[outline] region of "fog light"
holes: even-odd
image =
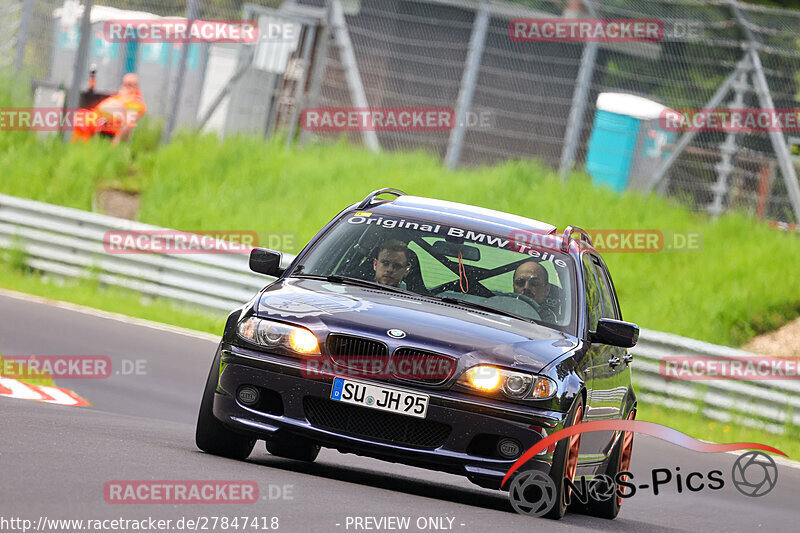
[[[243,404],[250,406],[256,404],[259,400],[259,392],[257,388],[248,385],[240,388],[237,395],[240,402]]]
[[[520,454],[521,448],[520,444],[516,439],[504,438],[498,442],[497,447],[497,451],[500,456],[506,459],[516,459]]]

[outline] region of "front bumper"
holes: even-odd
[[[497,437],[517,439],[522,453],[547,435],[563,427],[565,413],[509,404],[445,390],[433,390],[408,384],[394,383],[390,385],[428,394],[431,398],[425,420],[397,414],[386,416],[383,412],[330,400],[332,380],[303,377],[299,361],[227,345],[222,351],[220,376],[213,409],[215,417],[233,429],[264,439],[299,436],[345,453],[352,453],[466,476],[479,485],[495,488],[516,459],[492,457],[485,443]],[[249,407],[237,400],[236,392],[242,384],[256,386],[273,399],[268,405],[260,404]],[[548,470],[552,456],[548,452],[529,462],[528,468]]]

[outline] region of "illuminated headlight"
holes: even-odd
[[[510,398],[517,399],[545,399],[554,395],[557,389],[555,382],[545,377],[507,370],[487,365],[479,365],[470,368],[459,378],[458,383],[478,391],[490,393],[498,391]]]
[[[297,353],[307,355],[320,354],[318,341],[312,332],[306,329],[268,320],[251,317],[239,323],[237,330],[240,337],[250,342],[267,347],[282,347]]]

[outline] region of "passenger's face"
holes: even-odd
[[[533,299],[539,304],[543,303],[549,292],[547,271],[542,266],[535,262],[528,262],[518,267],[514,274],[513,289],[515,293],[523,294]]]
[[[407,257],[403,252],[397,251],[382,250],[374,261],[375,279],[380,283],[392,286],[398,286],[408,273],[409,268]]]

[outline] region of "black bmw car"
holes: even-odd
[[[232,458],[246,459],[258,440],[264,440],[270,454],[313,462],[321,447],[463,475],[482,487],[496,488],[516,459],[545,436],[581,421],[634,418],[637,403],[630,379],[631,348],[638,338],[638,326],[623,321],[613,284],[605,264],[582,229],[569,226],[562,235],[550,224],[483,208],[412,196],[393,189],[382,189],[340,212],[283,270],[280,252],[254,248],[249,259],[252,270],[278,278],[229,317],[209,374],[197,423],[196,444],[206,452]],[[560,495],[549,516],[559,518],[567,511],[567,480],[579,475],[615,474],[629,466],[633,435],[593,433],[562,440],[525,466],[549,473]],[[586,513],[616,517],[621,499],[590,503]]]

